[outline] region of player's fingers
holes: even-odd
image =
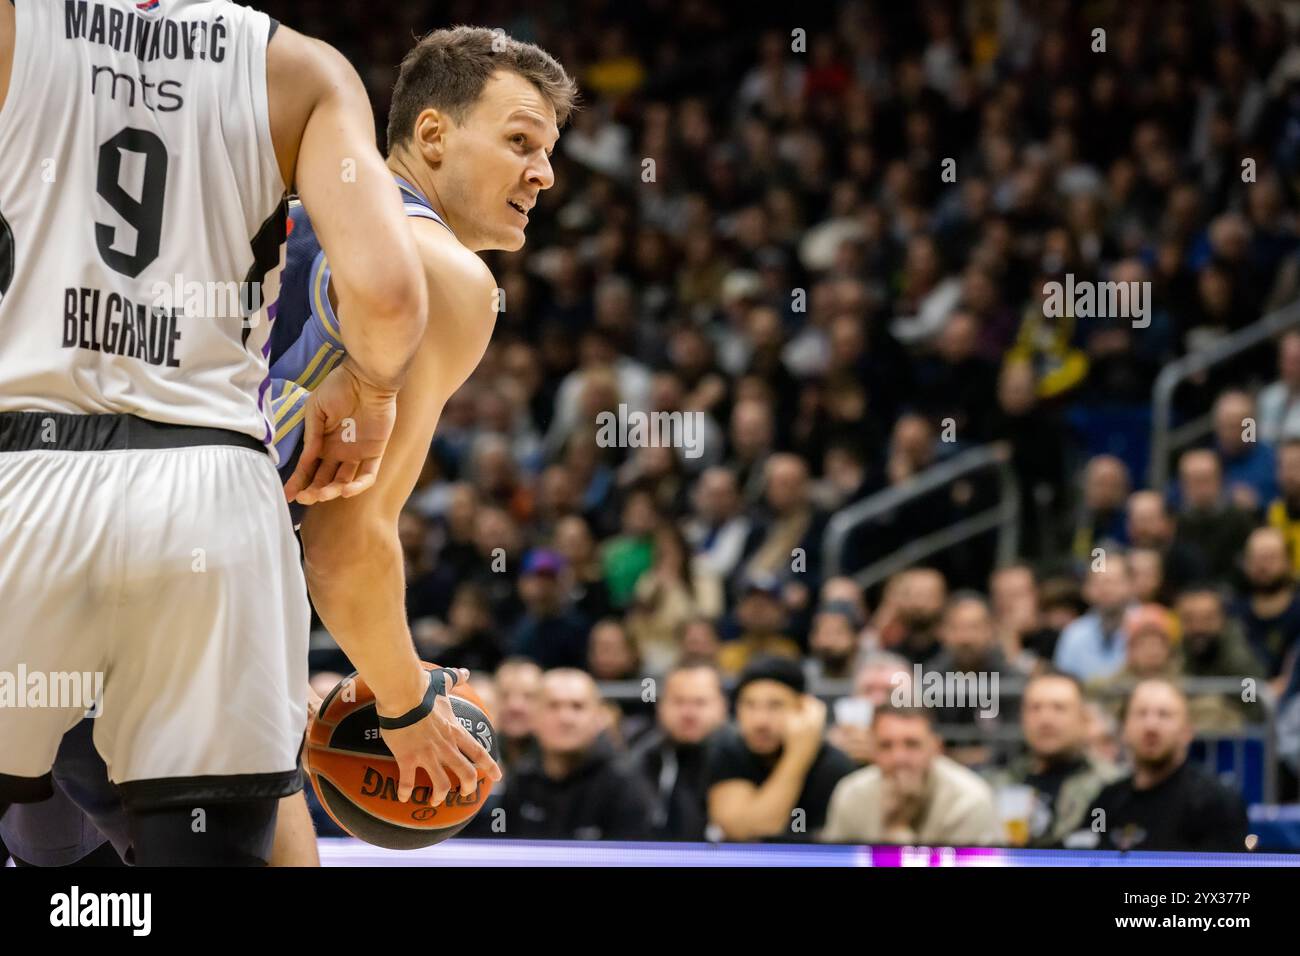
[[[488,751],[474,735],[461,726],[456,738],[456,745],[460,752],[473,764],[475,780],[480,774],[495,781],[500,779],[501,774],[499,768]]]
[[[451,788],[451,782],[436,754],[431,753],[419,763],[429,776],[431,782],[430,807],[444,802]]]
[[[375,483],[381,460],[380,456],[361,461],[356,476],[342,489],[341,497],[352,497],[370,488]]]
[[[312,482],[320,456],[322,444],[322,433],[320,420],[316,414],[314,406],[310,404],[304,417],[305,426],[302,450],[296,467],[285,487],[286,500],[293,501]]]
[[[313,503],[331,500],[338,496],[338,489],[333,486],[334,476],[339,468],[340,462],[330,457],[321,461],[311,485],[307,490],[313,497]]]
[[[455,778],[460,792],[467,795],[474,792],[478,784],[478,773],[474,762],[466,756],[462,749],[464,745],[461,739],[461,734],[456,734],[445,746],[441,756],[443,764],[448,774]]]
[[[345,460],[340,463],[339,468],[335,475],[332,484],[338,487],[341,495],[344,488],[353,481],[358,470],[360,462],[353,460]]]
[[[414,788],[415,778],[415,772],[418,766],[417,761],[406,759],[396,758],[398,763],[399,778],[398,785],[398,798],[399,802],[405,802],[409,799]]]

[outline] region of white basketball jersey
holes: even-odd
[[[161,422],[225,428],[270,441],[267,354],[283,256],[285,187],[277,165],[268,122],[266,50],[275,23],[263,13],[222,0],[16,0],[16,48],[8,92],[0,113],[0,411],[126,413]]]

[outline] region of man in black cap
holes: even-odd
[[[764,839],[810,841],[824,824],[830,796],[837,782],[856,768],[843,752],[823,742],[827,708],[823,702],[805,693],[804,673],[798,662],[779,658],[759,658],[745,667],[735,691],[735,726],[724,727],[710,741],[707,794],[709,818],[727,841],[746,841]]]

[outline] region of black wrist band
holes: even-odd
[[[455,686],[459,676],[454,672],[446,668],[437,668],[430,671],[430,681],[421,703],[407,712],[397,717],[386,717],[376,712],[380,729],[401,729],[419,722],[432,712],[438,696],[447,692],[447,679],[450,674],[451,686]]]

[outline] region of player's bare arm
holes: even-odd
[[[307,408],[303,455],[285,490],[290,501],[310,483],[320,500],[358,493],[373,483],[394,418],[396,393],[422,335],[426,311],[426,296],[415,248],[392,178],[374,145],[373,114],[356,70],[332,47],[282,27],[267,48],[269,108],[273,142],[284,181],[299,194],[333,267],[333,284],[343,322],[347,358]]]
[[[442,226],[424,219],[411,222],[424,267],[431,307],[428,328],[397,401],[397,419],[377,482],[367,495],[324,502],[310,509],[301,525],[308,585],[321,620],[375,693],[380,713],[392,717],[406,712],[420,704],[429,679],[417,658],[406,619],[403,557],[398,534],[398,517],[416,482],[445,403],[477,366],[490,338],[495,319],[495,282],[482,260],[457,242]],[[479,770],[497,780],[500,772],[483,747],[447,714],[429,716],[408,728],[382,732],[400,767],[399,797],[406,799],[415,784],[415,769],[423,766],[433,782],[435,803],[449,790],[448,769],[461,781],[476,781]]]

